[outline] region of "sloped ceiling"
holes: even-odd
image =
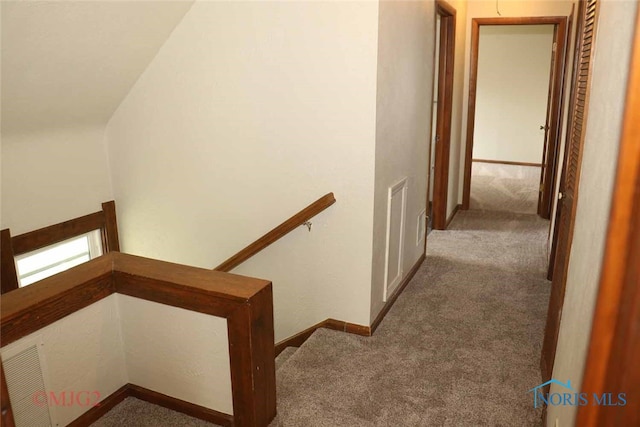
[[[3,132],[43,130],[47,128],[95,124],[105,124],[172,31],[192,5],[193,1],[122,1],[114,0],[92,1],[3,1],[1,24],[2,49],[1,58],[1,107]]]

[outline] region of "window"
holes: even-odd
[[[100,230],[95,230],[90,232],[41,249],[16,256],[16,264],[19,283],[19,287],[24,287],[43,279],[73,267],[97,257],[103,254],[101,235]]]

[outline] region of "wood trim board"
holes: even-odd
[[[431,214],[433,218],[432,224],[434,229],[444,229],[446,225],[446,215],[448,192],[450,157],[451,133],[455,55],[456,10],[449,4],[441,0],[436,0],[436,14],[440,16],[440,44],[436,49],[438,56],[438,76],[437,87],[438,97],[436,121],[436,141],[430,142],[436,144],[434,155],[433,190],[433,208]]]
[[[14,254],[13,250],[12,241],[9,229],[0,230],[0,258],[1,260],[0,273],[1,293],[3,294],[19,288],[19,286]]]
[[[540,163],[525,162],[507,161],[500,160],[478,159],[472,159],[472,162],[484,163],[495,164],[513,165],[520,166],[524,166],[541,167],[544,166]]]
[[[551,95],[549,99],[550,105],[550,111],[547,136],[544,148],[541,182],[541,189],[538,206],[538,215],[545,219],[550,219],[553,200],[553,191],[557,176],[557,167],[559,160],[559,150],[563,119],[562,115],[564,100],[564,84],[567,68],[566,53],[568,49],[569,36],[568,32],[569,16],[562,18],[555,26],[554,40],[556,47],[552,62],[553,66],[550,77]]]
[[[129,396],[166,408],[203,420],[222,426],[229,426],[230,427],[234,425],[234,417],[230,415],[172,397],[132,384],[128,384],[127,389]]]
[[[569,152],[570,144],[565,143],[570,141],[573,130],[570,124],[574,113],[575,105],[574,97],[576,89],[575,77],[580,65],[580,56],[575,51],[579,44],[580,31],[584,24],[576,20],[574,14],[575,5],[573,6],[571,18],[573,23],[575,21],[576,30],[574,36],[574,42],[573,40],[574,49],[572,69],[572,83],[570,87],[568,107],[568,119],[566,128],[564,149],[563,156],[563,161],[569,157]],[[553,193],[556,197],[556,204],[553,233],[551,237],[551,244],[548,268],[547,273],[547,279],[552,281],[557,251],[557,243],[560,227],[558,226],[561,217],[563,201],[559,198],[559,193],[563,191],[563,187],[566,179],[565,167],[563,166],[558,172],[560,176]],[[580,8],[583,6],[579,6],[578,15],[580,14]]]
[[[371,330],[369,326],[360,325],[334,319],[326,319],[290,337],[280,341],[275,346],[275,356],[279,355],[286,347],[300,347],[318,328],[324,328],[364,336],[371,336]]]
[[[19,255],[61,242],[70,238],[76,236],[98,229],[102,229],[105,223],[103,211],[97,212],[63,222],[26,233],[12,237],[13,250],[15,255]]]
[[[560,104],[558,112],[558,122],[555,137],[556,142],[555,147],[544,147],[545,158],[550,158],[549,171],[549,175],[553,177],[553,181],[548,185],[543,181],[547,177],[543,174],[541,177],[541,184],[546,191],[540,193],[539,202],[539,212],[545,219],[551,219],[554,203],[557,199],[559,180],[561,173],[561,165],[560,161],[563,124],[565,116],[564,112],[570,102],[567,102],[566,91],[566,82],[569,77],[569,63],[570,53],[572,52],[571,37],[575,23],[576,6],[574,2],[571,9],[571,12],[568,18],[564,49],[564,55],[562,58],[564,70],[561,77],[560,86]],[[567,119],[572,114],[569,108]],[[551,148],[555,148],[555,151],[551,152]]]
[[[103,251],[105,252],[120,251],[119,238],[117,223],[115,201],[110,201],[108,202],[102,203],[102,211],[104,215],[104,226],[101,230],[102,240],[103,238]]]
[[[101,418],[108,412],[128,397],[132,397],[169,409],[203,420],[222,426],[234,426],[234,420],[233,416],[175,398],[129,383],[121,387],[116,391],[101,401],[98,406],[93,407],[68,425],[68,427],[87,427]]]
[[[394,293],[390,296],[380,312],[376,317],[372,323],[370,327],[370,336],[374,333],[384,318],[398,298],[415,275],[419,268],[425,260],[425,254],[422,254],[406,276],[397,287]]]
[[[103,416],[126,398],[130,396],[130,384],[125,384],[113,393],[100,401],[98,405],[93,407],[69,424],[67,427],[84,427],[89,426],[98,420]]]

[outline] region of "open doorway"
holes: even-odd
[[[516,212],[537,214],[548,220],[550,213],[560,128],[567,22],[567,17],[532,17],[528,18],[477,18],[472,20],[471,59],[463,199],[462,209],[506,210]]]
[[[434,68],[433,113],[431,128],[430,161],[428,195],[428,207],[429,229],[445,230],[447,223],[447,206],[448,180],[450,161],[450,149],[452,106],[455,47],[456,10],[444,1],[436,0],[436,46]]]

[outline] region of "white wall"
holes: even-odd
[[[552,1],[542,0],[538,1],[526,0],[513,0],[511,1],[502,1],[498,3],[500,12],[502,17],[548,16],[569,16],[574,0],[560,0]],[[466,134],[468,107],[469,77],[469,62],[464,64],[465,69],[464,74],[464,93],[461,126],[464,135],[460,155],[459,204],[462,200],[464,180],[464,170],[466,146]],[[492,0],[474,0],[468,2],[467,7],[466,19],[468,28],[471,29],[471,22],[473,18],[495,17],[499,17],[496,11],[496,2]],[[466,32],[465,49],[465,54],[468,59],[470,54],[471,32],[470,30]]]
[[[538,129],[546,120],[554,25],[523,25],[513,26],[494,25],[488,26],[482,25],[479,31],[479,47],[473,153],[473,158],[516,162],[535,163],[542,163],[545,130]]]
[[[225,319],[118,294],[113,294],[3,348],[2,357],[6,360],[6,352],[37,339],[41,340],[49,381],[49,391],[56,392],[98,391],[102,400],[124,385],[130,383],[170,396],[225,413],[233,414],[227,330],[227,323]],[[60,426],[66,425],[91,408],[79,405],[57,406],[51,407]]]
[[[3,19],[0,26],[4,42],[2,46],[2,82],[4,86],[1,96],[2,132],[43,129],[93,124],[104,127],[107,121],[174,27],[191,5],[191,0],[169,1],[3,1],[0,5]]]
[[[101,210],[101,203],[113,199],[112,195],[106,156],[104,136],[104,127],[90,127],[89,128],[51,129],[33,133],[17,133],[3,134],[1,148],[2,175],[1,190],[2,205],[1,228],[11,228],[12,236]]]
[[[338,202],[315,219],[312,233],[301,227],[235,271],[273,281],[277,341],[329,317],[366,325],[370,317],[370,300],[373,203],[377,29],[377,2],[195,2],[107,125],[110,159],[123,251],[148,257],[212,268],[323,194],[334,191]]]
[[[124,357],[123,341],[120,326],[120,317],[116,295],[112,295],[78,311],[40,330],[2,348],[2,359],[6,359],[6,352],[40,340],[43,345],[38,348],[46,361],[50,391],[60,396],[62,392],[99,391],[101,399],[110,395],[122,386],[129,382]],[[65,426],[90,408],[86,406],[76,405],[65,406],[51,405],[51,410],[60,426]]]
[[[627,82],[629,59],[637,7],[637,3],[630,1],[601,1],[600,7],[588,114],[573,240],[570,257],[565,296],[553,373],[553,377],[561,381],[570,380],[577,390],[581,387],[599,280],[617,160]],[[557,418],[561,427],[574,425],[577,408],[572,406],[549,406],[547,426],[554,426]],[[564,392],[552,384],[551,393]]]
[[[131,383],[170,396],[228,414],[233,414],[227,331],[227,323],[225,319],[144,300],[123,295],[117,295],[122,322],[122,331],[127,372]]]
[[[417,222],[420,214],[426,207],[433,72],[435,15],[433,2],[423,1],[383,1],[379,7],[378,66],[375,166],[375,194],[373,236],[373,281],[371,289],[371,320],[375,318],[383,306],[388,188],[403,178],[408,178],[408,190],[405,217],[405,236],[403,248],[403,271],[405,276],[424,252],[424,235],[417,242]]]

